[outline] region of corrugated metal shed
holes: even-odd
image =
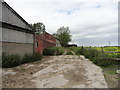
[[[21,16],[6,3],[7,2],[2,1],[2,20],[0,20],[0,23],[2,23],[2,41],[1,39],[2,45],[2,49],[4,53],[11,54],[20,54],[33,53],[34,49],[34,30]]]

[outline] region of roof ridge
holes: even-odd
[[[23,19],[15,10],[11,7],[3,0],[2,1],[2,3],[11,11],[21,20],[27,25],[30,27],[28,28],[32,28],[30,29],[35,30],[32,26],[29,25],[28,22]]]

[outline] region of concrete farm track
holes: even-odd
[[[3,71],[2,76],[3,74],[3,81],[2,79],[3,84],[3,88],[107,88],[108,86],[106,82],[101,68],[92,63],[89,59],[84,58],[84,56],[70,55],[63,55],[59,56],[48,56],[44,57],[41,61],[33,62],[35,63],[30,63],[22,65],[12,68],[4,68]]]

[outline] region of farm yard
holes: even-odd
[[[26,88],[24,87],[33,88],[109,88],[117,88],[118,86],[118,79],[119,81],[118,75],[118,71],[117,73],[118,67],[118,60],[113,59],[113,58],[117,58],[116,54],[114,57],[109,56],[112,54],[106,55],[109,53],[103,53],[101,56],[101,52],[96,52],[99,50],[99,51],[101,50],[92,47],[74,47],[70,48],[58,47],[50,47],[52,48],[48,48],[44,49],[43,53],[44,55],[42,60],[29,63],[26,63],[15,67],[9,68],[3,68],[3,87],[8,87],[6,88],[13,87]],[[118,48],[114,47],[110,47],[108,48],[112,48],[108,50],[107,48],[107,51],[112,50],[116,48],[116,52]],[[104,59],[101,57],[104,56]]]
[[[1,36],[2,38],[0,42],[1,46],[1,53],[0,58],[1,56],[2,69],[0,69],[0,74],[3,76],[0,78],[3,88],[93,88],[93,90],[96,90],[96,88],[114,88],[115,90],[119,89],[120,83],[119,84],[120,78],[119,76],[120,72],[120,46],[118,46],[118,35],[117,24],[118,24],[116,16],[119,10],[117,10],[119,5],[111,1],[107,2],[106,1],[102,3],[100,2],[95,3],[93,2],[89,3],[85,2],[63,2],[58,3],[50,2],[44,3],[39,0],[30,0],[25,2],[23,1],[17,0],[13,2],[9,0],[5,0],[0,0],[0,9]],[[11,6],[13,6],[16,10],[20,10],[18,14]],[[20,14],[24,16],[24,20],[22,16],[18,15]],[[10,3],[8,4],[5,2],[7,1]],[[100,47],[93,47],[95,46],[102,46]]]

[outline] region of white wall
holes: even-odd
[[[28,43],[33,44],[34,42],[33,38],[34,40],[34,35],[32,34],[27,33],[14,30],[5,28],[3,28],[2,31],[2,41],[6,42],[10,42],[23,43]]]

